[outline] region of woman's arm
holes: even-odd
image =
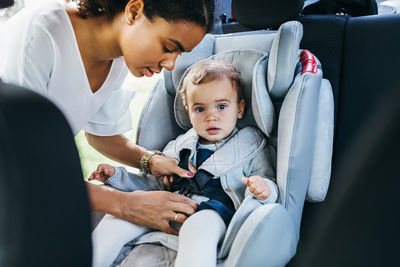
[[[112,136],[97,136],[86,132],[85,134],[89,144],[102,154],[107,157],[113,160],[132,167],[140,168],[140,160],[143,155],[147,150],[137,145],[121,134]]]
[[[90,199],[91,206],[93,211],[107,213],[128,221],[141,225],[161,230],[167,233],[178,234],[175,230],[170,227],[169,222],[175,220],[183,223],[189,215],[193,214],[197,208],[197,203],[189,198],[166,191],[153,191],[147,192],[143,191],[125,192],[120,191],[109,188],[88,183],[87,187]],[[122,135],[118,135],[105,137],[92,135],[86,132],[86,136],[90,144],[102,154],[114,160],[130,166],[139,167],[139,163],[142,156],[147,150],[135,144]],[[150,157],[150,169],[153,175],[160,177],[166,175],[178,174],[182,177],[189,177],[195,174],[189,175],[187,170],[182,169],[177,166],[179,160],[157,155]],[[179,212],[179,216],[174,216]]]
[[[144,148],[137,145],[122,135],[106,136],[97,136],[86,132],[86,137],[90,145],[94,147],[98,151],[107,157],[113,160],[133,167],[140,168],[140,159],[147,150]],[[193,177],[194,174],[189,172],[190,171],[178,167],[178,160],[159,155],[153,155],[149,161],[151,173],[156,177],[167,176],[175,174],[185,178]]]
[[[98,186],[87,182],[87,188],[89,195],[90,202],[92,210],[98,212],[107,213],[136,224],[152,228],[158,229],[167,233],[176,234],[178,233],[170,227],[169,222],[175,220],[183,223],[187,217],[185,214],[190,215],[194,213],[197,208],[197,203],[189,198],[176,194],[165,191],[151,191],[147,192],[143,191],[125,192],[112,189],[104,186]],[[181,213],[177,217],[174,215]]]

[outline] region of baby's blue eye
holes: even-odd
[[[219,104],[217,107],[218,110],[223,110],[228,106],[225,104]]]
[[[203,112],[204,110],[204,108],[202,107],[198,107],[194,109],[197,111],[195,112]]]

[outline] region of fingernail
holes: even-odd
[[[192,177],[196,174],[195,173],[188,171],[187,174],[188,176]]]

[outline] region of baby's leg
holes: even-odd
[[[145,227],[139,226],[134,224],[115,217],[110,215],[105,215],[99,224],[92,233],[93,255],[93,267],[97,267],[110,266],[117,256],[125,244],[137,237],[138,237],[149,231],[150,229]]]
[[[220,216],[216,211],[209,209],[211,210],[202,210],[189,217],[182,226],[179,233],[179,247],[175,263],[175,267],[183,267],[192,266],[190,267],[216,266],[217,252],[217,245],[224,235],[226,230],[226,227],[224,222]]]

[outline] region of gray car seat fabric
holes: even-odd
[[[279,116],[278,129],[278,144],[277,148],[278,154],[277,179],[280,192],[280,201],[291,215],[298,235],[304,200],[306,196],[311,200],[316,201],[320,201],[324,199],[329,184],[333,141],[333,98],[330,85],[327,81],[322,79],[322,71],[318,68],[316,73],[305,73],[297,77],[283,101]],[[318,104],[322,102],[328,105]],[[323,121],[325,124],[318,124]],[[319,158],[315,158],[317,154]]]
[[[299,234],[300,223],[303,205],[306,198],[312,201],[323,201],[329,184],[333,129],[333,100],[330,83],[322,78],[322,70],[318,59],[307,51],[298,50],[302,35],[302,25],[297,22],[287,22],[277,31],[260,31],[223,35],[207,35],[204,39],[193,51],[178,58],[175,71],[164,73],[164,81],[159,83],[152,91],[139,123],[138,143],[149,149],[160,149],[169,141],[191,126],[183,107],[175,97],[176,91],[185,72],[193,63],[208,58],[227,60],[235,65],[244,75],[248,118],[244,117],[243,124],[257,126],[268,136],[271,144],[276,147],[278,156],[277,177],[280,192],[278,204],[259,206],[250,199],[246,199],[235,215],[243,219],[229,225],[225,239],[219,251],[219,264],[229,266],[251,266],[259,264],[265,266],[281,266],[287,263],[295,253]],[[301,62],[300,55],[309,57]]]
[[[399,163],[400,107],[399,103],[400,95],[400,79],[389,86],[388,90],[382,94],[373,107],[368,107],[370,113],[366,119],[358,125],[359,129],[353,135],[354,140],[340,151],[340,155],[336,158],[333,178],[337,178],[331,186],[327,200],[324,204],[320,213],[307,215],[313,215],[308,221],[307,230],[312,231],[306,237],[307,242],[303,241],[299,248],[299,252],[289,265],[297,267],[320,266],[332,267],[337,266],[398,266],[398,242],[400,235],[398,228],[399,217],[398,208],[400,190]],[[369,89],[374,90],[373,85]]]

